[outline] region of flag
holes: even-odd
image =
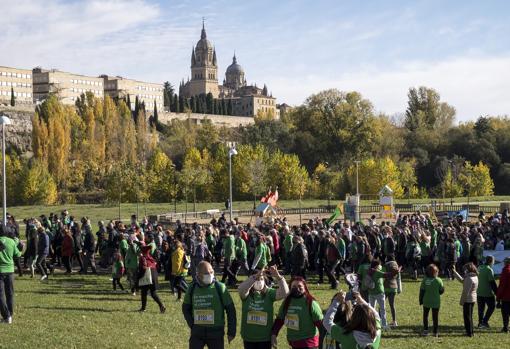
[[[341,200],[336,207],[333,213],[329,219],[327,220],[327,224],[329,225],[335,220],[342,214],[343,214],[343,203]]]
[[[269,197],[267,201],[272,207],[276,207],[277,205],[278,198],[279,196],[277,188]]]

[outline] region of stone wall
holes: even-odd
[[[0,105],[0,114],[6,114],[11,120],[13,124],[6,126],[5,130],[6,136],[6,149],[14,148],[15,151],[19,153],[24,154],[32,150],[31,140],[32,126],[32,117],[34,114],[34,105],[21,106],[23,105],[13,107]]]
[[[158,112],[158,118],[159,122],[166,124],[170,123],[171,119],[187,120],[189,118],[194,122],[198,124],[202,123],[205,119],[209,119],[213,124],[217,126],[236,127],[249,125],[254,123],[254,118],[250,117],[232,116],[207,114],[191,113],[189,114],[185,113],[163,112]]]

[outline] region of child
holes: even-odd
[[[116,290],[116,286],[118,285],[122,291],[124,290],[123,286],[120,282],[120,280],[124,273],[124,265],[122,256],[118,251],[114,256],[115,260],[112,269],[112,280],[113,290]]]
[[[423,307],[423,323],[424,329],[422,335],[424,336],[428,336],[428,318],[430,310],[432,309],[433,331],[434,336],[438,338],[438,317],[440,306],[440,297],[444,292],[444,286],[442,281],[438,276],[439,270],[436,265],[430,264],[426,269],[426,276],[422,281],[420,288],[419,302]]]

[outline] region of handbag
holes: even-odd
[[[144,286],[151,285],[152,283],[152,275],[151,270],[150,268],[146,268],[144,274],[138,281],[138,285],[140,286]]]

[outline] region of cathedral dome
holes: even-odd
[[[237,63],[236,56],[234,55],[233,59],[233,63],[227,68],[226,73],[227,74],[244,74],[244,70],[243,70],[242,66]]]

